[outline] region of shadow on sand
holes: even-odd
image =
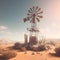
[[[59,57],[60,57],[60,54],[54,53],[49,53],[50,56]]]
[[[0,56],[0,60],[9,60],[5,58],[4,57]]]

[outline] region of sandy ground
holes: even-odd
[[[50,53],[54,53],[54,46],[53,49],[52,49],[48,51],[38,52],[40,54],[37,54],[37,52],[33,52],[36,54],[32,55],[33,51],[27,51],[27,54],[24,53],[26,52],[17,52],[17,56],[15,58],[9,59],[12,60],[60,60],[60,57],[56,57],[49,54]]]
[[[37,52],[34,52],[36,54],[32,55],[33,51],[27,51],[26,55],[25,52],[18,52],[17,50],[16,53],[17,53],[17,56],[8,60],[60,60],[60,57],[53,56],[48,53],[54,53],[54,47],[52,47],[53,49],[47,51],[39,52],[38,53]],[[10,44],[10,45],[9,44],[1,45],[1,47],[5,48],[5,47],[12,46],[13,44]],[[6,46],[4,47],[4,46]],[[38,53],[40,53],[38,54]]]
[[[12,60],[60,60],[60,58],[58,57],[50,56],[48,53],[52,51],[47,51],[41,52],[40,51],[38,55],[35,51],[35,56],[34,54],[33,56],[31,51],[27,51],[27,54],[24,54],[24,52],[17,52],[17,56],[15,58],[9,59]]]

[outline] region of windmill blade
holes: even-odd
[[[43,11],[42,11],[39,13],[43,13]]]
[[[37,11],[38,7],[38,5],[36,8]]]
[[[38,22],[40,22],[39,18],[36,18]]]
[[[27,18],[24,18],[23,21],[26,22],[27,20]]]
[[[33,10],[31,7],[30,10],[31,14]]]
[[[39,18],[43,18],[43,16],[40,16],[38,15]]]
[[[36,14],[42,14],[44,12],[42,11],[38,13]]]
[[[29,13],[33,13],[29,10],[28,11]]]
[[[28,14],[26,15],[30,15],[32,14]]]
[[[38,12],[42,9],[40,8],[36,11]]]
[[[35,9],[34,5],[33,7],[33,11]]]
[[[29,9],[32,11],[32,8]]]

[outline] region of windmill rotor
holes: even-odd
[[[28,13],[26,18],[24,18],[24,22],[29,21],[31,22],[29,23],[36,23],[36,21],[37,19],[37,22],[40,22],[40,18],[44,18],[43,17],[41,14],[44,12],[41,10],[42,9],[37,6],[36,7],[34,6],[28,10]],[[35,20],[33,19],[34,17],[35,19]],[[34,21],[33,22],[33,20],[34,20]]]

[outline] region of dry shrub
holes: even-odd
[[[0,48],[0,54],[2,54],[4,50],[5,49]]]
[[[47,50],[51,49],[51,48],[48,44],[46,47]]]
[[[22,45],[21,43],[17,42],[16,42],[13,47],[14,49],[19,50],[21,49]]]
[[[16,57],[17,53],[16,55],[16,52],[8,50],[4,51],[3,50],[0,54],[0,59],[3,60],[7,60],[11,58]]]
[[[39,43],[39,45],[46,45],[47,44],[45,40],[40,40]]]
[[[45,40],[40,40],[39,42],[38,51],[42,51],[46,50],[46,44],[47,44]]]
[[[37,51],[35,52],[42,51],[46,50],[46,41],[44,40],[40,40],[39,43],[30,47],[32,51]]]
[[[31,49],[30,43],[27,43],[26,49],[28,50],[32,50]]]
[[[56,56],[60,56],[60,47],[56,48],[55,47]]]
[[[42,51],[46,50],[46,49],[45,45],[41,45],[39,46],[38,47],[38,51]]]
[[[54,41],[51,41],[48,43],[52,45],[55,46],[55,42]]]
[[[60,57],[60,47],[56,47],[54,51],[56,52],[54,53],[48,53],[51,55],[56,57]]]
[[[38,51],[38,47],[32,47],[33,48],[30,50],[35,51],[37,52]]]
[[[37,52],[46,50],[46,49],[45,45],[40,45],[36,47],[31,47],[33,48],[30,50],[35,51]]]
[[[27,51],[25,47],[23,47],[22,46],[21,51]]]

